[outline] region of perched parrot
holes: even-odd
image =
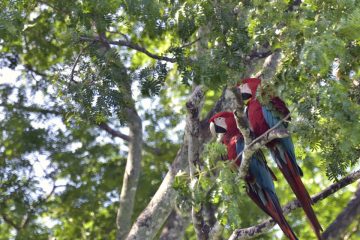
[[[287,237],[292,240],[296,240],[297,238],[284,216],[275,191],[273,180],[274,178],[276,180],[275,176],[271,171],[266,164],[265,157],[261,151],[257,151],[252,157],[249,169],[249,173],[245,180],[246,184],[247,193],[252,200],[267,214],[274,219],[274,220],[280,227]],[[241,158],[237,160],[237,155],[243,151],[244,147],[244,139],[237,127],[233,112],[219,112],[210,119],[210,130],[213,135],[222,134],[221,142],[227,147],[228,159],[237,161],[235,163],[239,166],[241,162]]]
[[[315,214],[311,205],[313,204],[312,200],[301,179],[303,173],[296,161],[294,146],[291,137],[285,137],[287,138],[275,139],[267,144],[273,158],[295,194],[306,214],[318,239],[321,239],[320,231],[322,231],[322,228]],[[289,114],[289,111],[284,102],[278,97],[271,97],[268,105],[264,106],[257,100],[256,95],[257,89],[261,82],[261,80],[257,78],[249,78],[243,80],[239,86],[242,96],[244,102],[247,106],[246,110],[249,123],[250,130],[254,133],[255,137],[259,137]],[[283,122],[279,127],[284,129],[287,128],[287,122]]]

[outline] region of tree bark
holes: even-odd
[[[188,146],[186,138],[181,148],[178,152],[173,163],[157,191],[146,208],[143,211],[136,220],[131,229],[126,239],[129,240],[134,240],[153,239],[168,217],[173,209],[176,201],[177,193],[172,187],[176,174],[187,167],[187,162]]]
[[[125,239],[127,235],[130,230],[136,191],[137,189],[140,172],[142,155],[142,122],[135,109],[129,109],[128,112],[129,122],[128,120],[130,142],[129,140],[129,151],[128,153],[125,171],[123,178],[123,183],[120,196],[120,201],[116,221],[118,230],[117,235],[117,240]]]
[[[188,144],[187,137],[184,137],[183,143],[162,183],[148,205],[139,216],[133,225],[127,238],[127,240],[144,239],[152,239],[161,228],[175,206],[177,193],[172,187],[176,174],[180,171],[185,171],[188,167],[188,163],[187,159],[188,155]],[[199,134],[200,143],[203,144],[210,140],[211,136],[209,129],[208,119],[215,113],[225,109],[232,109],[233,103],[233,96],[230,91],[223,90],[223,94],[206,117],[200,121],[200,136]]]
[[[200,143],[199,139],[200,127],[199,114],[203,104],[204,94],[200,86],[195,88],[195,89],[190,99],[186,104],[187,110],[188,111],[187,122],[188,129],[187,130],[188,144],[189,146],[188,155],[189,171],[190,175],[191,185],[190,189],[192,193],[193,203],[195,199],[195,193],[198,180],[196,176],[196,167],[200,167]],[[192,220],[197,237],[197,239],[203,240],[208,239],[208,233],[205,229],[205,223],[204,219],[202,215],[202,205],[201,203],[197,210],[194,202],[192,208]]]
[[[357,219],[360,220],[360,185],[359,183],[357,191],[355,193],[353,198],[336,218],[324,232],[322,236],[324,240],[339,239],[343,239],[347,232],[346,230],[353,221]]]
[[[189,225],[190,221],[190,217],[181,215],[178,211],[174,209],[168,218],[162,231],[160,236],[160,240],[175,240],[182,239],[185,233],[185,228]]]

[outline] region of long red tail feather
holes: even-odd
[[[267,202],[266,206],[263,203],[257,194],[257,193],[252,191],[248,189],[247,193],[254,202],[277,223],[285,235],[291,240],[298,240],[298,239],[295,234],[286,220],[284,216],[280,205],[276,198],[277,197],[271,197],[269,193],[268,192],[264,192]]]
[[[313,204],[312,200],[302,181],[300,177],[295,170],[293,165],[290,160],[289,156],[285,153],[285,157],[284,161],[286,165],[279,166],[280,169],[293,191],[300,203],[306,215],[309,220],[314,231],[318,239],[322,240],[320,231],[324,231],[323,230],[319,222],[311,205]],[[275,150],[276,157],[279,158],[282,156]]]

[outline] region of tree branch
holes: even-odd
[[[188,142],[187,133],[185,133],[183,143],[176,156],[170,168],[160,186],[148,205],[139,216],[133,225],[127,239],[128,240],[152,239],[157,233],[173,209],[175,205],[178,194],[177,191],[172,188],[176,175],[181,171],[185,171],[188,166]],[[209,125],[207,121],[200,121],[204,124],[200,124],[200,143],[202,144],[210,140]],[[218,104],[222,105],[225,100],[224,99]],[[188,127],[187,125],[184,130],[187,131]]]
[[[74,63],[73,64],[73,65],[70,76],[70,81],[77,83],[74,79],[74,75],[75,69],[80,59],[81,55],[82,55],[85,48],[82,48],[80,52],[76,58]]]
[[[283,129],[275,129],[280,126],[280,124],[287,120],[290,116],[290,112],[287,116],[282,119],[271,128],[255,139],[248,145],[245,145],[244,150],[238,154],[235,160],[236,162],[242,155],[241,164],[239,168],[239,175],[237,175],[241,178],[244,178],[249,170],[251,156],[258,150],[264,146],[269,142],[277,138],[282,138],[287,137],[289,136],[289,132],[287,130]]]
[[[5,222],[11,226],[18,231],[20,228],[17,224],[10,219],[5,213],[1,213],[1,216]]]
[[[132,42],[125,40],[119,40],[115,41],[109,40],[106,42],[111,45],[124,46],[138,51],[141,52],[154,59],[159,60],[175,63],[176,62],[176,58],[172,58],[164,56],[157,55],[150,52],[145,48]],[[80,40],[85,41],[101,41],[101,39],[96,37],[94,38],[88,37],[82,36],[84,37],[80,37]]]
[[[348,232],[346,232],[347,229],[354,220],[359,217],[360,213],[360,185],[359,183],[357,191],[355,193],[353,198],[336,218],[330,225],[323,233],[322,235],[324,240],[337,239],[343,239],[344,235]]]
[[[36,106],[29,106],[10,104],[5,103],[1,103],[0,106],[0,107],[4,107],[8,109],[9,110],[18,109],[23,110],[27,112],[39,113],[44,114],[48,114],[61,115],[64,113],[59,110],[50,109],[46,109]]]
[[[257,225],[251,227],[240,229],[235,230],[230,237],[229,240],[242,239],[249,239],[260,235],[265,233],[275,225],[275,222],[271,219],[269,219]],[[313,202],[316,203],[326,198],[348,185],[354,182],[360,178],[360,170],[359,170],[345,177],[338,182],[331,185],[324,190],[313,196],[312,197]],[[290,202],[283,207],[283,213],[287,214],[295,209],[300,207],[300,202],[297,200],[295,200]]]
[[[121,133],[121,132],[110,127],[107,123],[103,122],[103,123],[98,124],[99,128],[103,129],[104,130],[114,137],[117,137],[123,139],[123,140],[128,142],[131,141],[130,137],[128,135]]]
[[[130,230],[131,226],[131,219],[133,211],[135,195],[137,190],[138,182],[140,174],[142,154],[142,145],[143,141],[142,136],[142,120],[138,115],[136,109],[131,109],[133,110],[129,110],[127,114],[129,118],[128,124],[129,128],[130,138],[128,149],[129,148],[126,164],[125,171],[123,178],[123,182],[120,195],[119,206],[116,221],[118,229],[117,239],[122,240],[126,237]]]
[[[270,80],[275,74],[276,70],[281,58],[281,50],[279,49],[277,49],[270,55],[266,58],[263,64],[262,70],[255,74],[256,79],[257,78],[261,78],[266,81]]]
[[[114,137],[117,137],[122,139],[125,141],[130,142],[131,140],[131,139],[128,135],[124,134],[119,131],[112,128],[106,123],[101,123],[97,125],[102,129],[104,130]],[[158,155],[162,154],[162,152],[159,148],[153,147],[145,143],[143,143],[144,147],[144,149],[154,154]]]
[[[195,198],[195,187],[198,183],[198,180],[196,176],[196,166],[200,166],[199,161],[200,163],[200,149],[199,134],[200,128],[199,113],[201,109],[203,104],[204,94],[201,86],[197,86],[191,96],[189,100],[186,104],[187,112],[188,110],[187,122],[188,130],[187,128],[188,146],[188,157],[189,169],[191,184],[190,190],[191,190],[193,201]],[[204,221],[201,209],[203,204],[200,204],[200,210],[196,210],[196,209],[193,202],[192,211],[192,219],[195,231],[198,239],[208,239],[208,235],[204,229]]]
[[[126,239],[128,240],[132,240],[153,239],[173,209],[176,201],[177,193],[172,187],[176,174],[181,170],[185,169],[188,164],[187,158],[188,152],[188,148],[187,139],[188,138],[184,137],[184,142],[182,146],[179,150],[174,160],[174,161],[157,191],[147,206],[139,216],[136,220],[131,229]]]

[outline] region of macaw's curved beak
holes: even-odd
[[[224,128],[216,126],[213,122],[210,122],[210,131],[214,139],[216,139],[217,142],[222,142],[222,139],[226,130]],[[216,131],[225,131],[220,133],[219,133]]]
[[[251,100],[249,99],[253,96],[251,95],[253,94],[245,93],[240,94],[242,95],[242,99],[245,103],[249,101],[247,100]]]
[[[215,124],[213,123],[215,122],[211,122],[210,125],[210,129],[211,133],[213,136],[217,136],[217,134],[222,133],[226,133],[226,129]]]
[[[216,137],[217,133],[216,134],[215,126],[214,122],[210,122],[210,125],[209,129],[210,127],[210,131],[213,137]]]

